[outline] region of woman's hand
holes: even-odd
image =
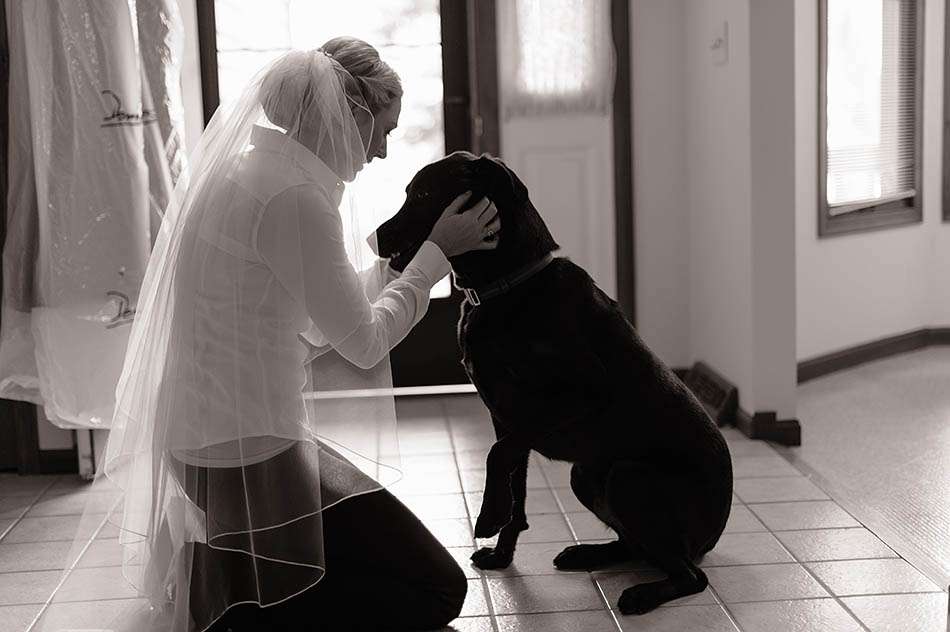
[[[471,196],[471,191],[467,191],[459,196],[447,207],[434,226],[428,239],[438,245],[447,258],[475,250],[491,250],[497,247],[500,228],[500,220],[497,209],[488,198],[483,198],[470,209],[460,213],[459,210]]]

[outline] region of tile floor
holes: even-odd
[[[552,556],[571,543],[609,539],[610,533],[579,505],[569,489],[569,468],[533,456],[528,504],[530,530],[524,533],[511,568],[483,573],[469,566],[468,557],[476,548],[471,529],[484,483],[484,457],[493,436],[487,414],[473,395],[436,398],[410,398],[399,401],[404,478],[392,489],[429,527],[457,559],[469,577],[469,593],[462,615],[450,628],[462,632],[737,631],[872,631],[945,632],[948,595],[897,555],[766,444],[748,440],[730,428],[725,433],[733,454],[736,476],[733,513],[719,545],[701,561],[711,586],[703,593],[670,604],[646,615],[625,617],[613,608],[624,587],[662,577],[654,568],[638,561],[597,573],[563,573],[552,568]],[[0,474],[0,632],[25,632],[55,584],[82,507],[85,485],[72,476],[26,477]],[[97,618],[121,608],[131,596],[118,578],[118,560],[95,554],[94,547],[75,580],[101,587],[100,602],[64,604],[61,615],[77,628],[94,626]],[[116,537],[107,531],[100,538]]]

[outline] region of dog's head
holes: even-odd
[[[487,154],[476,156],[468,152],[458,151],[424,167],[413,177],[406,190],[406,201],[393,217],[378,228],[375,234],[378,255],[391,259],[390,264],[396,270],[403,270],[426,239],[446,207],[461,193],[471,189],[472,195],[462,211],[466,210],[484,197],[488,197],[498,210],[501,223],[498,246],[495,250],[473,251],[450,259],[453,269],[463,282],[471,286],[478,286],[492,281],[559,248],[540,216],[529,200],[527,189],[517,175],[500,160]]]

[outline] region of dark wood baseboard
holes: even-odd
[[[798,363],[797,378],[799,384],[829,374],[858,366],[862,364],[900,354],[918,350],[934,345],[950,345],[950,328],[925,328],[915,331],[885,338],[809,359]]]
[[[801,426],[797,419],[778,420],[776,413],[771,411],[760,411],[751,415],[739,407],[735,419],[735,426],[749,438],[771,441],[787,446],[801,446]]]

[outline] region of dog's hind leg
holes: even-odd
[[[559,570],[582,570],[591,571],[642,557],[642,553],[633,543],[627,542],[622,539],[613,542],[598,544],[580,544],[567,547],[555,557],[553,563]],[[578,500],[601,520],[616,531],[616,519],[609,512],[606,500],[606,485],[609,468],[578,464],[574,464],[571,471],[571,487]]]
[[[709,583],[706,576],[691,560],[685,525],[681,524],[673,503],[678,502],[681,494],[671,487],[668,475],[664,475],[648,465],[625,461],[614,464],[607,478],[606,497],[609,512],[617,521],[618,532],[627,541],[635,543],[644,550],[647,558],[669,576],[664,580],[632,586],[623,592],[617,604],[623,614],[643,614],[669,601],[703,591]]]

